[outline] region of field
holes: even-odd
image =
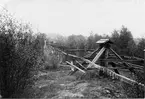
[[[91,71],[86,74],[81,74],[83,73],[78,72],[73,75],[68,75],[70,71],[71,70],[67,67],[62,67],[58,70],[52,71],[44,71],[39,73],[37,81],[35,84],[35,97],[38,98],[42,98],[61,99],[75,99],[73,98],[81,99],[92,98],[90,99],[97,98],[126,98],[128,97],[124,90],[122,86],[122,82],[108,78],[96,76],[98,75],[93,75]]]

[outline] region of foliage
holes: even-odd
[[[87,49],[95,49],[99,46],[95,43],[99,40],[102,39],[110,38],[108,37],[110,36],[106,35],[102,36],[102,35],[95,34],[91,33],[89,37],[87,39],[87,45],[86,43]]]
[[[62,60],[63,57],[62,56],[60,53],[50,46],[48,45],[49,46],[45,46],[44,51],[44,65],[45,63],[44,68],[47,70],[53,70],[51,69],[56,70],[58,68],[59,64]]]
[[[38,39],[31,34],[33,33],[31,28],[30,25],[22,23],[20,23],[17,21],[10,15],[5,12],[4,12],[0,14],[0,58],[0,91],[3,98],[10,98],[14,97],[16,98],[21,97],[22,94],[25,88],[29,87],[33,85],[33,79],[35,72],[36,74],[37,67],[39,67],[42,63],[40,59],[41,55],[43,54],[41,50],[42,50],[40,42],[38,42]]]
[[[85,48],[86,40],[84,36],[80,35],[70,35],[67,40],[67,46],[72,49],[84,49]]]
[[[126,55],[133,56],[135,52],[136,48],[136,45],[134,41],[133,37],[131,33],[126,27],[122,26],[121,30],[114,30],[112,34],[111,39],[114,43],[113,48],[115,51],[122,55]]]
[[[142,38],[139,42],[138,46],[137,44],[136,56],[143,58],[144,58],[144,55],[143,51],[145,48],[145,38]]]

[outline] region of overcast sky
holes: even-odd
[[[18,19],[21,19],[29,22],[32,23],[33,27],[38,29],[40,32],[49,33],[58,33],[63,35],[80,34],[87,36],[89,35],[92,30],[93,33],[104,34],[111,34],[111,32],[115,29],[120,29],[122,25],[126,26],[132,33],[134,37],[145,37],[145,0],[0,0],[0,5],[8,9],[10,13],[14,14]]]

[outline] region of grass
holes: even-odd
[[[36,98],[40,98],[63,99],[67,98],[68,99],[70,98],[71,99],[77,98],[78,99],[94,98],[126,98],[128,97],[124,90],[122,86],[122,82],[121,82],[107,78],[102,77],[94,76],[91,78],[88,77],[79,72],[76,72],[74,75],[70,76],[68,74],[70,70],[68,69],[59,69],[61,70],[51,71],[45,72],[45,75],[41,76],[39,76],[36,85],[35,83],[35,88],[37,91],[37,93]],[[83,76],[83,78],[79,78],[79,80],[77,76]],[[68,68],[67,66],[66,68]]]

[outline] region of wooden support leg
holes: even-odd
[[[81,68],[84,70],[87,70],[87,68],[83,66],[80,62],[76,61],[76,62],[79,66]]]
[[[75,65],[67,61],[66,61],[71,67],[72,65],[72,67],[77,69],[83,73],[87,73],[86,72]]]
[[[130,72],[133,72],[135,75],[136,73],[133,68],[130,68],[129,64],[125,62],[122,63],[129,68]],[[108,48],[121,60],[123,60],[112,48]]]
[[[144,51],[144,70],[143,68],[144,72],[144,76],[145,74],[145,48]],[[145,80],[144,82],[145,85]],[[145,79],[145,75],[144,78]]]
[[[101,55],[102,55],[106,48],[104,47],[103,47],[96,56],[92,61],[94,63],[98,60]],[[92,65],[93,64],[89,64],[87,68],[90,68]]]

